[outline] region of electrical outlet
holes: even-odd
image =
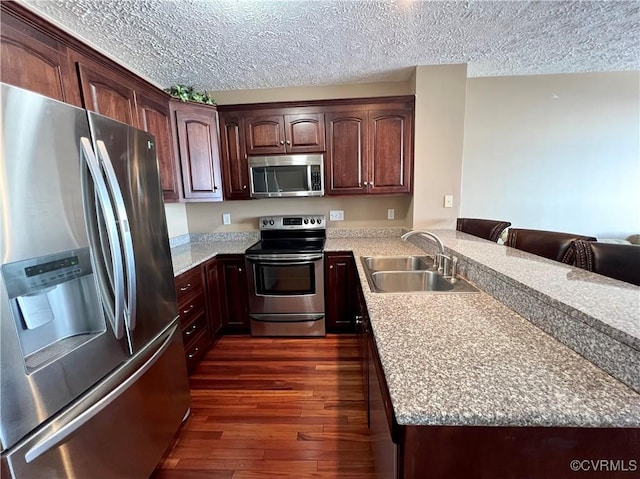
[[[453,195],[445,195],[444,198],[444,207],[447,208],[452,208],[453,206]]]
[[[331,210],[329,214],[329,217],[330,221],[343,221],[344,219],[344,211],[342,210]]]
[[[387,219],[389,220],[393,220],[395,217],[395,210],[392,208],[391,208],[387,210]]]
[[[231,223],[231,215],[228,213],[223,213],[222,217],[224,226],[225,225],[230,225]]]

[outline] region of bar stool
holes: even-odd
[[[628,244],[602,243],[578,240],[574,244],[573,248],[575,251],[575,266],[590,271],[622,281],[640,286],[640,245]]]
[[[550,259],[568,264],[573,264],[575,251],[572,247],[573,242],[577,240],[593,241],[597,241],[595,237],[559,232],[514,228],[510,228],[508,233],[506,245],[527,252]]]
[[[468,218],[457,218],[456,230],[470,234],[493,242],[497,242],[502,232],[512,224],[510,222],[495,220]]]

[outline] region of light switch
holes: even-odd
[[[447,208],[452,208],[453,206],[453,195],[445,195],[444,198],[444,207]]]
[[[222,217],[224,226],[225,225],[230,225],[231,223],[231,217],[229,213],[223,213]]]
[[[391,208],[387,210],[387,219],[389,220],[393,220],[395,217],[395,210],[392,208]]]

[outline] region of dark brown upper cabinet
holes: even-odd
[[[366,111],[345,111],[326,114],[327,149],[325,159],[325,191],[329,194],[366,194],[365,178],[368,178],[367,150],[368,146],[368,124]]]
[[[289,114],[247,114],[245,121],[246,154],[251,155],[288,154],[299,153],[321,152],[325,150],[324,131],[324,113],[313,113],[301,114],[291,113]]]
[[[171,101],[172,120],[174,127],[176,155],[179,159],[181,167],[185,201],[222,201],[222,189],[218,134],[218,117],[216,107]]]
[[[77,106],[81,106],[81,102],[77,78],[73,63],[68,56],[68,48],[55,38],[16,18],[13,11],[9,9],[13,5],[2,2],[2,9],[0,33],[0,81],[64,102]]]
[[[409,108],[387,109],[378,109],[376,105],[369,105],[366,110],[343,111],[326,114],[327,150],[325,160],[325,190],[327,194],[339,195],[360,194],[404,194],[412,192],[413,142],[413,110]]]
[[[170,110],[168,101],[163,95],[154,95],[148,92],[144,93],[136,93],[136,104],[140,128],[154,135],[156,139],[156,150],[162,189],[165,202],[177,202],[180,197],[180,186],[179,169],[174,156],[174,146],[172,142],[171,121]]]
[[[135,102],[135,89],[113,73],[97,66],[88,67],[82,64],[78,64],[83,101],[83,106],[87,109],[129,125],[139,127]]]
[[[396,109],[394,110],[369,110],[368,115],[369,130],[368,163],[368,173],[364,182],[368,189],[368,193],[380,194],[403,193],[410,193],[412,184],[411,178],[412,174],[413,158],[412,127],[413,111],[406,109]]]
[[[250,199],[249,178],[249,174],[244,132],[244,119],[241,113],[233,112],[224,112],[219,115],[220,123],[220,147],[223,175],[224,197],[229,200]]]

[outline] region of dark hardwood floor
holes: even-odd
[[[356,338],[349,335],[329,335],[319,339],[254,338],[247,336],[226,336],[220,339],[190,376],[192,401],[190,417],[183,427],[172,449],[154,473],[153,479],[257,479],[261,478],[316,479],[374,479],[373,463]]]

